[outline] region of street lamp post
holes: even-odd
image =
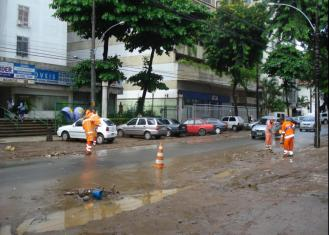
[[[315,75],[314,79],[315,87],[315,126],[314,143],[314,147],[319,148],[320,146],[320,125],[319,104],[319,90],[320,68],[320,61],[319,40],[319,34],[320,36],[318,21],[318,5],[316,5],[316,19],[315,26],[313,25],[311,21],[304,12],[297,8],[291,5],[283,3],[278,3],[270,2],[267,4],[271,6],[275,5],[282,6],[286,6],[292,8],[296,10],[303,15],[306,20],[307,20],[313,31],[314,41],[314,47],[315,59],[314,63]]]

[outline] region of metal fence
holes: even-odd
[[[201,118],[209,117],[214,118],[220,119],[224,116],[228,116],[235,115],[234,110],[234,106],[226,105],[213,105],[203,104],[199,104],[197,105],[186,105],[183,107],[182,114],[182,120]],[[250,118],[255,119],[256,117],[256,107],[250,106],[238,106],[238,115],[242,117],[247,123]]]

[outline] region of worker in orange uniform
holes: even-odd
[[[90,117],[92,121],[93,126],[94,124],[93,133],[93,144],[95,147],[97,140],[97,129],[100,124],[101,124],[101,120],[95,109],[92,109],[91,111],[92,113]]]
[[[282,124],[281,129],[281,144],[283,144],[284,152],[284,157],[288,157],[287,156],[291,157],[293,156],[294,140],[295,129],[295,125],[289,117],[286,117]]]
[[[85,115],[84,119],[82,123],[83,129],[85,130],[86,138],[86,154],[91,154],[92,150],[92,145],[94,134],[94,130],[93,132],[94,126],[92,122],[92,118],[91,120],[92,113],[91,111],[87,109],[85,113]]]
[[[265,137],[265,148],[271,151],[272,151],[272,130],[274,122],[274,119],[273,118],[269,118],[266,122]]]

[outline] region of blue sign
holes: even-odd
[[[35,77],[35,67],[34,65],[26,64],[22,64],[14,63],[14,78],[27,79],[34,79]]]
[[[59,84],[58,83],[59,77],[59,73],[56,71],[52,71],[40,69],[36,68],[38,69],[35,69],[35,76],[36,82],[41,83]]]
[[[11,77],[11,79],[14,75],[14,64],[12,63],[4,62],[0,62],[0,76],[5,77]]]

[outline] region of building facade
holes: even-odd
[[[71,88],[72,78],[67,69],[67,24],[58,20],[52,16],[54,12],[48,7],[52,0],[0,0],[0,13],[1,17],[0,26],[0,103],[1,108],[0,116],[3,116],[4,112],[3,108],[7,108],[7,101],[11,99],[15,101],[15,107],[21,102],[25,102],[29,111],[28,116],[40,118],[54,118],[54,111],[57,103],[66,102],[71,102],[73,99],[73,93]]]

